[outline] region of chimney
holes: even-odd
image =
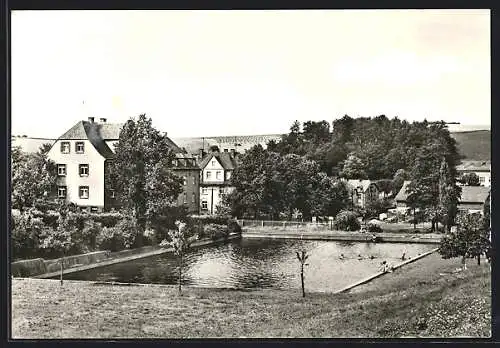
[[[100,122],[102,123],[106,123],[107,119],[105,118],[100,118]]]
[[[92,123],[94,123],[94,117],[88,117],[88,121]]]
[[[203,149],[199,149],[199,157],[201,160],[204,156],[204,150]]]

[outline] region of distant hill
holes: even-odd
[[[259,143],[265,146],[269,140],[279,140],[281,136],[277,134],[269,135],[237,136],[206,137],[176,138],[173,139],[178,146],[186,148],[187,152],[193,154],[198,152],[201,147],[207,150],[210,146],[215,145],[219,146],[220,150],[235,148],[239,151],[243,151]],[[491,130],[475,130],[469,131],[451,132],[452,137],[457,141],[459,151],[466,159],[473,160],[491,160]],[[32,138],[17,136],[12,136],[12,146],[20,146],[25,152],[37,152],[39,147],[45,143],[53,143],[56,139]]]
[[[464,155],[466,159],[473,160],[491,160],[491,130],[475,130],[477,131],[455,132],[451,133],[452,137],[457,141],[459,152]]]
[[[19,146],[24,152],[31,153],[36,153],[43,144],[53,144],[56,139],[44,138],[34,138],[18,136],[12,136],[11,139],[11,147]]]

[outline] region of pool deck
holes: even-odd
[[[126,262],[173,252],[173,248],[164,248],[158,247],[153,250],[149,249],[147,252],[120,257],[115,257],[108,260],[105,260],[95,263],[68,268],[63,270],[63,275],[79,272],[111,265]],[[191,244],[191,248],[195,248],[217,244],[227,241],[237,239],[241,237],[239,234],[232,234],[227,239],[211,240],[204,240],[196,241]],[[60,270],[55,272],[46,273],[34,276],[32,278],[44,279],[56,277],[60,275]]]
[[[363,242],[371,242],[373,234],[378,238],[377,242],[386,243],[408,243],[431,244],[439,244],[444,234],[418,233],[396,233],[384,232],[380,233],[360,232],[332,231],[328,230],[296,231],[292,229],[281,229],[267,228],[269,229],[245,227],[242,232],[242,238],[262,238],[285,239],[320,240]]]
[[[342,293],[347,292],[352,289],[356,287],[369,282],[386,274],[388,274],[397,269],[421,259],[432,254],[433,253],[438,251],[438,247],[432,250],[416,257],[412,259],[407,260],[400,263],[391,267],[391,271],[381,271],[374,274],[366,278],[351,284],[345,287],[340,290],[334,293]]]

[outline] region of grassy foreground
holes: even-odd
[[[438,254],[432,255],[344,294],[307,294],[305,299],[300,297],[300,291],[261,290],[255,291],[240,291],[183,287],[183,295],[179,296],[175,286],[134,286],[96,285],[90,282],[66,281],[62,288],[57,280],[28,279],[14,279],[12,283],[12,338],[153,338],[242,337],[395,337],[409,336],[430,337],[490,337],[490,269],[487,263],[477,266],[472,259],[466,272],[453,272],[459,265],[458,259],[442,260]]]

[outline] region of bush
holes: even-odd
[[[210,224],[214,224],[225,225],[232,219],[230,216],[226,215],[193,215],[188,218],[188,219],[192,221],[193,223],[197,223],[199,222],[204,224],[205,225]]]
[[[383,232],[382,228],[379,226],[375,224],[368,224],[367,228],[368,232],[375,232],[375,233],[379,232]]]
[[[335,218],[333,224],[334,228],[339,230],[350,231],[355,231],[359,230],[361,226],[359,222],[355,213],[351,211],[341,211]]]
[[[213,240],[224,238],[224,239],[228,237],[229,233],[228,229],[225,225],[219,224],[209,224],[204,227],[204,236]]]
[[[136,232],[136,227],[134,223],[131,219],[125,218],[119,222],[116,226],[112,227],[106,227],[102,228],[101,232],[96,239],[97,245],[100,250],[104,250],[117,251],[125,249],[130,249],[135,245],[137,233]]]
[[[242,230],[240,225],[238,224],[236,220],[232,219],[230,220],[228,220],[227,225],[228,233],[241,233]]]
[[[47,229],[41,218],[34,217],[29,213],[24,213],[20,215],[12,217],[11,232],[11,248],[14,259],[37,257],[40,252],[40,239],[43,239],[44,230]]]
[[[101,234],[102,228],[101,224],[96,222],[92,220],[88,220],[84,222],[84,226],[81,233],[82,244],[84,248],[84,252],[95,251],[97,247],[97,237]]]
[[[104,227],[112,227],[116,226],[119,222],[125,218],[121,213],[117,212],[106,212],[104,213],[95,213],[87,214],[87,216],[95,222],[100,224]]]

